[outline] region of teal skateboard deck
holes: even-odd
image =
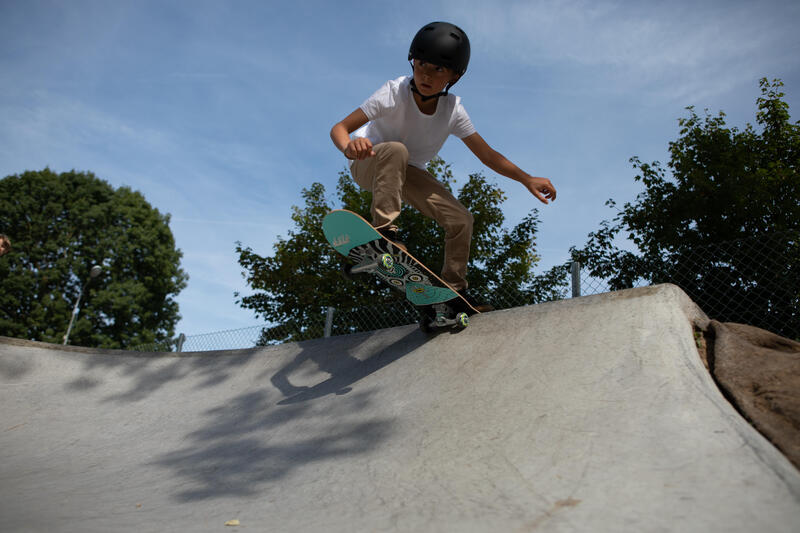
[[[479,313],[452,288],[413,256],[382,236],[370,223],[356,213],[346,210],[333,210],[323,218],[322,228],[326,239],[336,251],[349,259],[351,263],[346,269],[349,274],[368,272],[373,273],[404,294],[408,301],[421,309],[423,317],[420,322],[421,329],[428,331],[447,326],[462,328],[467,326],[469,315]]]

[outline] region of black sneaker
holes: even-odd
[[[486,312],[493,311],[494,307],[488,303],[479,295],[473,290],[472,290],[466,288],[455,291],[463,298],[476,310],[481,313]]]
[[[387,227],[387,228],[376,229],[383,237],[406,252],[408,251],[406,244],[398,239],[398,233],[396,229],[391,229]]]

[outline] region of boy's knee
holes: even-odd
[[[380,157],[400,159],[407,162],[409,158],[409,153],[407,148],[403,143],[395,141],[391,141],[382,143],[375,147],[376,154]]]
[[[462,226],[470,231],[472,230],[474,223],[474,217],[471,212],[470,212],[465,208],[462,209],[460,222]]]
[[[457,210],[457,216],[451,217],[447,224],[444,227],[446,233],[455,234],[462,234],[466,233],[471,235],[474,223],[474,216],[465,208]]]

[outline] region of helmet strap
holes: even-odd
[[[441,96],[445,96],[448,94],[449,84],[444,91],[437,94],[431,95],[424,95],[419,91],[413,78],[412,77],[410,84],[411,91],[415,93],[420,96],[423,102],[440,97]]]

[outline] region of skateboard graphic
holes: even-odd
[[[462,329],[468,327],[470,315],[480,313],[452,288],[413,256],[382,236],[369,222],[356,213],[342,209],[332,211],[323,218],[322,227],[326,239],[336,251],[349,259],[351,264],[345,265],[344,272],[347,276],[367,272],[373,273],[404,294],[408,301],[419,308],[422,316],[419,323],[421,330],[428,332],[447,327]]]

